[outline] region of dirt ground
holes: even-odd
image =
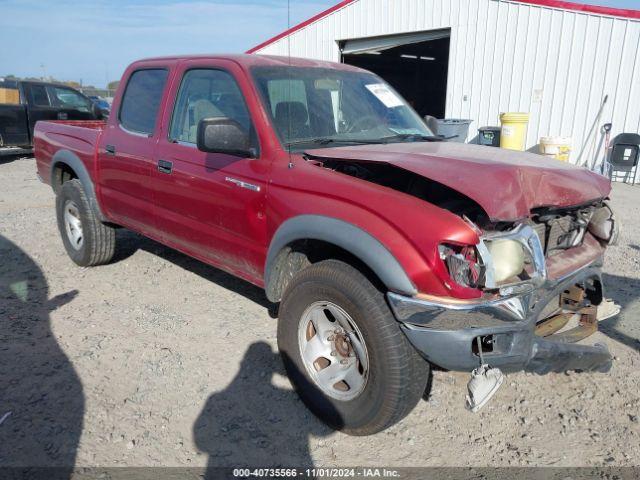
[[[56,228],[53,191],[36,179],[34,159],[0,159],[0,465],[169,466],[315,465],[320,466],[480,466],[533,465],[578,466],[640,466],[640,298],[640,186],[614,185],[613,202],[624,225],[620,245],[609,249],[605,270],[606,293],[623,306],[622,314],[601,324],[601,331],[586,341],[606,343],[616,358],[610,374],[509,375],[494,399],[477,415],[464,410],[467,375],[435,371],[430,399],[421,402],[408,418],[379,435],[358,438],[331,431],[308,412],[289,386],[276,351],[276,319],[261,290],[131,232],[119,230],[117,257],[110,265],[87,269],[78,268],[66,256]]]

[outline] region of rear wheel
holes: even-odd
[[[317,416],[333,427],[354,435],[366,435],[378,432],[396,423],[410,412],[422,396],[428,380],[429,364],[417,354],[403,334],[388,307],[383,294],[359,271],[347,264],[334,260],[326,260],[308,267],[294,277],[283,296],[278,327],[278,343],[289,377],[304,402]]]
[[[115,229],[101,222],[95,214],[80,181],[76,179],[72,179],[63,184],[56,198],[56,210],[58,227],[65,248],[70,258],[77,264],[81,266],[92,266],[106,263],[110,261],[115,251]]]

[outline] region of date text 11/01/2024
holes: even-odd
[[[286,478],[355,478],[359,477],[366,478],[396,478],[400,477],[400,473],[397,469],[378,468],[369,467],[365,468],[307,468],[303,469],[289,468],[241,468],[232,470],[235,478],[275,478],[279,477]]]

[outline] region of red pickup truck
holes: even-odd
[[[133,63],[124,74],[108,121],[38,121],[34,132],[38,175],[55,191],[58,225],[67,254],[81,267],[109,263],[116,247],[116,228],[126,227],[264,288],[268,299],[279,304],[278,345],[291,380],[308,407],[326,422],[351,434],[371,434],[392,425],[410,412],[425,390],[431,366],[470,372],[482,363],[507,371],[607,371],[612,361],[606,346],[573,343],[597,330],[598,305],[604,303],[600,269],[606,245],[614,240],[617,224],[606,200],[611,188],[608,180],[581,168],[535,155],[475,145],[442,142],[390,86],[370,72],[342,64],[264,56],[242,55],[154,58]]]

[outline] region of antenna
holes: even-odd
[[[291,26],[290,0],[287,0],[287,30],[290,30]],[[287,35],[287,44],[289,63],[290,63],[291,56],[290,45],[290,41],[291,35]]]
[[[287,130],[287,141],[289,144],[287,147],[289,159],[288,167],[291,168],[295,167],[292,161],[291,144],[291,134],[292,130],[291,117],[291,91],[292,93],[291,84],[292,80],[291,75],[291,35],[287,34],[287,55],[289,68],[287,74],[287,93],[286,97],[287,105],[287,117],[288,121]],[[289,31],[291,27],[291,9],[290,0],[287,0],[287,31]]]

